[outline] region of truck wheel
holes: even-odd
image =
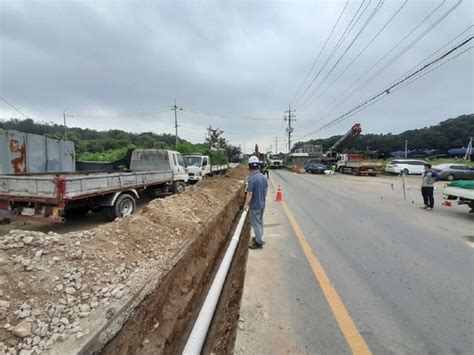
[[[360,170],[358,169],[353,169],[352,171],[352,175],[355,176],[360,176]]]
[[[449,181],[453,181],[454,179],[454,175],[451,174],[449,175],[445,178]]]
[[[182,182],[175,182],[173,185],[173,192],[176,194],[180,194],[184,192],[185,190],[185,184]]]
[[[339,167],[338,171],[340,171],[338,172],[342,174],[344,172],[344,168],[343,167]]]
[[[104,208],[104,215],[108,220],[112,221],[119,218],[133,214],[135,210],[136,206],[136,202],[134,197],[129,194],[121,194],[116,200],[113,206],[111,206]]]

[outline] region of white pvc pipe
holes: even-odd
[[[217,304],[229,269],[236,249],[239,242],[240,237],[247,214],[247,211],[244,210],[241,216],[226,252],[217,272],[192,330],[182,354],[185,355],[199,355],[207,335],[215,310]]]

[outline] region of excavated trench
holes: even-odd
[[[81,354],[160,354],[181,353],[223,256],[240,216],[244,197],[243,188],[231,200],[206,223],[202,229],[182,250],[175,265],[162,279],[157,288],[143,300],[115,335],[105,343],[99,335],[81,350]],[[248,221],[245,225],[208,334],[203,350],[203,354],[216,353],[232,353],[236,335],[245,270],[250,232]]]

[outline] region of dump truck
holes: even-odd
[[[188,180],[188,176],[183,157],[179,152],[169,150],[147,149],[137,149],[132,151],[128,165],[124,170],[110,170],[104,171],[96,170],[86,171],[29,173],[5,174],[0,176],[0,221],[25,220],[61,223],[71,216],[85,215],[90,211],[103,213],[108,220],[113,220],[133,213],[136,208],[136,201],[146,195],[154,197],[184,192]]]
[[[460,180],[445,184],[443,191],[443,195],[446,200],[458,201],[457,202],[458,205],[467,205],[471,208],[470,213],[474,213],[474,181]]]
[[[183,157],[188,170],[189,178],[189,183],[196,183],[204,178],[213,176],[217,174],[225,173],[228,168],[228,164],[219,164],[212,165],[210,157],[206,155],[193,154],[191,155],[187,155]]]
[[[351,174],[357,176],[363,175],[376,176],[378,172],[382,171],[383,164],[380,162],[373,162],[364,160],[364,156],[361,154],[340,154],[337,163],[336,168],[338,172]]]

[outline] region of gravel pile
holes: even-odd
[[[143,286],[150,272],[166,268],[168,262],[214,213],[241,185],[237,180],[222,177],[201,182],[183,194],[153,201],[138,214],[103,225],[91,230],[61,234],[19,230],[12,230],[0,238],[0,354],[38,354],[47,352],[57,343],[72,337],[79,339],[95,331],[84,326],[86,320],[99,317],[112,318],[116,311],[115,304],[121,300],[126,299]]]

